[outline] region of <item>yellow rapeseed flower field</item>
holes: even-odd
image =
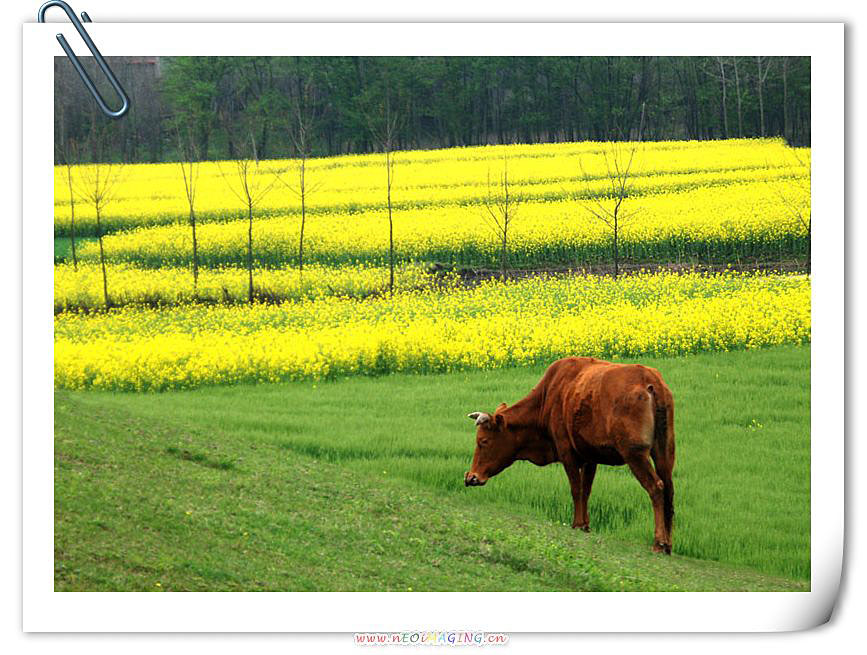
[[[491,146],[395,152],[396,170],[393,189],[396,202],[406,207],[465,203],[476,201],[486,194],[488,174],[497,174],[506,158],[511,181],[518,192],[530,198],[550,199],[587,191],[601,193],[606,191],[605,143],[583,142],[579,143]],[[633,168],[636,192],[643,193],[688,189],[695,187],[809,175],[809,149],[789,149],[781,139],[736,139],[721,141],[650,142],[639,144]],[[188,213],[180,169],[176,163],[113,166],[119,180],[103,217],[110,229],[172,223]],[[326,212],[382,207],[384,203],[383,155],[371,154],[312,159],[307,162],[308,182],[317,189],[308,198],[310,210]],[[224,219],[236,218],[242,209],[231,188],[234,172],[233,162],[206,162],[201,164],[197,205],[204,218]],[[55,231],[65,235],[69,220],[69,200],[65,167],[55,168]],[[262,207],[268,215],[297,210],[298,197],[277,185],[263,200]],[[291,181],[294,160],[265,160],[259,165],[266,177],[278,174]],[[79,233],[85,234],[96,218],[92,207],[76,206]],[[73,168],[73,184],[79,191],[85,187],[87,166]]]
[[[231,162],[202,163],[197,194],[199,277],[193,286],[192,239],[178,164],[122,166],[103,216],[107,233],[103,239],[110,310],[106,310],[98,243],[79,242],[77,271],[68,260],[55,263],[55,385],[59,388],[158,390],[247,381],[310,379],[401,371],[435,372],[541,363],[572,354],[612,357],[667,355],[810,341],[810,284],[808,276],[723,273],[714,275],[645,273],[614,279],[581,275],[538,275],[519,280],[476,282],[442,270],[499,266],[499,241],[482,214],[490,183],[508,166],[511,195],[520,201],[508,234],[509,267],[586,270],[610,262],[612,232],[588,211],[588,202],[610,202],[603,143],[571,143],[464,148],[396,153],[393,220],[397,263],[395,294],[388,293],[388,227],[383,156],[375,154],[309,160],[307,179],[315,190],[308,196],[304,275],[297,269],[300,209],[297,196],[277,183],[256,209],[251,233],[255,302],[248,304],[247,241],[250,227],[228,183],[234,168]],[[618,238],[620,261],[745,263],[754,260],[791,260],[805,254],[810,240],[802,217],[810,214],[809,149],[791,150],[780,139],[637,143],[634,173]],[[55,235],[68,234],[70,207],[64,169],[56,169]],[[93,209],[76,200],[76,229],[79,236],[95,234]],[[259,171],[267,179],[292,176],[293,161],[262,161]],[[87,175],[78,167],[72,177],[79,190]],[[428,272],[434,262],[445,264],[435,276]]]
[[[635,199],[629,209],[640,212],[624,222],[620,236],[621,258],[642,261],[665,259],[685,261],[698,254],[701,260],[725,260],[734,250],[743,256],[778,255],[774,247],[806,240],[806,231],[777,195],[763,183],[729,185],[726,189],[702,188],[686,193],[658,194]],[[537,202],[520,205],[510,233],[509,258],[511,266],[529,266],[553,263],[580,266],[610,259],[610,229],[584,209],[580,201],[568,200],[554,203]],[[465,265],[497,265],[500,244],[477,206],[449,206],[408,210],[393,214],[397,258],[403,261],[426,260]],[[306,258],[332,265],[360,261],[384,264],[388,254],[388,220],[386,211],[378,210],[362,214],[340,213],[309,217],[305,231]],[[191,261],[192,244],[189,226],[176,225],[134,230],[105,237],[105,254],[111,261],[139,263],[150,266],[187,266]],[[296,216],[283,216],[260,221],[254,225],[254,259],[261,266],[297,265],[297,244],[301,224]],[[200,262],[211,266],[244,264],[246,255],[247,221],[203,224],[197,231]],[[88,243],[80,249],[82,258],[93,261],[100,255],[97,243]],[[808,191],[799,188],[791,193],[804,205],[809,203]],[[787,254],[795,246],[785,245]]]
[[[511,193],[520,203],[509,246],[511,265],[584,265],[609,258],[611,234],[587,209],[587,203],[611,193],[606,161],[606,144],[588,143],[494,146],[397,153],[393,195],[397,256],[404,261],[426,259],[461,265],[496,266],[497,237],[484,219],[483,201],[498,191],[487,186],[508,166]],[[806,253],[806,230],[794,215],[793,207],[809,211],[809,149],[792,150],[781,139],[737,139],[711,142],[658,142],[637,144],[626,208],[633,217],[623,223],[620,239],[623,258],[649,262],[661,258],[723,261],[731,257],[776,258]],[[387,247],[384,157],[375,154],[312,159],[307,163],[309,260],[332,265],[358,260],[382,264]],[[109,259],[149,266],[188,265],[191,258],[191,239],[181,173],[177,164],[114,166],[113,199],[102,212],[103,232],[116,233],[105,240]],[[244,208],[232,189],[235,168],[231,162],[203,162],[198,178],[196,210],[200,224],[202,262],[208,266],[243,264]],[[255,256],[261,265],[277,267],[296,264],[300,205],[298,195],[278,183],[266,194],[255,210]],[[70,205],[64,167],[55,169],[55,236],[70,234]],[[293,180],[296,161],[270,160],[259,164],[265,187],[279,175],[285,181]],[[94,209],[79,198],[76,202],[76,233],[80,236],[96,235]],[[79,249],[86,260],[98,257],[98,247],[90,242]],[[75,187],[82,191],[87,167],[72,171]]]
[[[190,268],[169,267],[152,269],[121,263],[106,265],[112,306],[138,305],[167,306],[196,302],[233,304],[247,301],[248,283],[247,270],[237,267],[201,268],[196,285]],[[257,297],[270,301],[313,299],[332,295],[346,297],[363,298],[384,293],[388,290],[389,272],[387,268],[365,265],[333,267],[306,266],[302,277],[297,269],[288,268],[256,270],[254,276]],[[102,271],[99,264],[84,262],[75,271],[72,264],[56,264],[54,271],[54,314],[66,311],[100,309],[104,307]],[[417,289],[448,282],[453,276],[441,275],[439,279],[429,275],[422,264],[408,264],[398,268],[396,275],[397,284],[403,289]]]
[[[613,357],[644,355],[678,355],[707,350],[722,350],[810,342],[810,283],[807,276],[720,274],[712,275],[656,273],[622,277],[617,280],[592,276],[544,277],[510,282],[488,281],[473,288],[429,289],[361,301],[333,296],[310,301],[228,306],[195,305],[164,310],[131,308],[99,314],[61,313],[55,317],[55,386],[62,388],[158,390],[247,381],[259,382],[406,371],[431,372],[535,364],[574,354]]]

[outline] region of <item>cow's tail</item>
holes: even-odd
[[[664,517],[666,528],[670,532],[672,528],[674,513],[674,490],[672,477],[675,458],[673,399],[669,391],[663,385],[649,384],[647,388],[652,398],[654,423],[652,455],[657,472],[664,485]]]
[[[668,442],[668,413],[666,405],[660,400],[653,385],[648,385],[648,390],[651,394],[654,408],[654,430],[653,439],[654,447],[659,454],[667,452]]]

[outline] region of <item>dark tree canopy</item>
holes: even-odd
[[[316,123],[309,142],[312,156],[371,152],[378,148],[367,119],[386,100],[401,117],[396,149],[427,148],[488,144],[630,139],[636,136],[642,103],[646,108],[644,138],[648,140],[781,136],[794,145],[810,145],[810,57],[647,57],[138,57],[107,58],[133,100],[129,115],[115,124],[107,156],[126,163],[176,160],[175,123],[182,122],[195,137],[202,159],[236,158],[240,139],[253,140],[261,159],[295,155],[289,124],[301,98]],[[55,61],[55,138],[60,149],[71,143],[85,144],[94,125],[104,121],[65,56]],[[86,147],[78,149],[83,160],[94,158]]]

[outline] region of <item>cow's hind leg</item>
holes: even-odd
[[[655,471],[649,457],[649,448],[632,448],[622,455],[630,469],[649,495],[653,506],[655,527],[655,534],[653,552],[660,552],[671,553],[671,544],[669,535],[665,527],[664,508],[664,491],[665,485]]]
[[[589,498],[596,471],[597,463],[587,463],[583,464],[582,471],[583,513],[583,524],[582,529],[586,532],[590,531],[589,511],[588,510]]]

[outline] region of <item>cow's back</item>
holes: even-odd
[[[569,447],[588,460],[611,464],[623,464],[615,446],[617,427],[626,419],[643,424],[652,432],[653,426],[653,392],[666,403],[671,402],[671,393],[657,370],[639,365],[624,365],[588,357],[571,357],[556,361],[549,368],[538,385],[543,388],[543,416],[550,434],[559,449]]]

